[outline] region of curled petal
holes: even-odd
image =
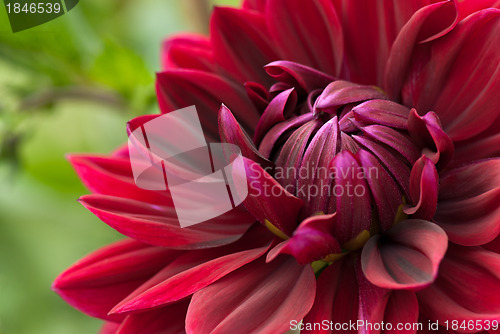
[[[215,247],[233,242],[241,237],[256,220],[241,208],[237,208],[221,216],[187,228],[181,228],[173,207],[147,204],[142,202],[127,199],[101,195],[87,195],[80,198],[80,202],[88,209],[104,222],[121,233],[135,239],[149,244],[177,249],[193,249]]]
[[[336,213],[329,215],[319,215],[311,217],[303,221],[295,231],[292,237],[288,240],[284,241],[269,252],[267,259],[269,261],[273,260],[278,254],[286,254],[293,255],[300,264],[306,264],[323,258],[331,254],[340,253],[342,250],[337,240],[332,235],[333,226],[336,226]]]
[[[358,105],[352,109],[353,112],[357,121],[366,124],[379,124],[394,128],[405,130],[407,129],[407,122],[410,111],[409,109],[397,103],[387,100],[377,100],[370,100]]]
[[[315,90],[325,88],[330,83],[335,80],[335,78],[313,68],[289,61],[277,61],[264,66],[268,74],[275,79],[292,87],[300,88],[307,93]]]
[[[410,196],[413,206],[407,205],[404,209],[405,213],[414,217],[426,220],[431,220],[435,215],[438,199],[438,195],[439,179],[437,171],[432,161],[423,155],[415,164],[413,167],[410,178]]]
[[[428,318],[442,322],[451,319],[458,320],[458,322],[473,320],[497,320],[500,316],[500,274],[500,255],[486,250],[481,247],[466,247],[450,244],[450,248],[440,266],[439,275],[434,283],[429,287],[417,293],[422,313]]]
[[[294,258],[284,256],[270,263],[265,263],[264,259],[250,263],[204,289],[194,294],[187,313],[186,322],[186,333],[224,333],[233,332],[236,327],[240,333],[253,333],[272,334],[286,332],[290,327],[290,321],[295,319],[298,323],[307,313],[313,304],[316,285],[314,273],[310,266],[302,266],[297,263]]]
[[[414,142],[418,144],[424,154],[430,159],[431,159],[438,169],[442,169],[450,162],[453,157],[454,151],[454,146],[453,142],[447,134],[443,131],[438,116],[431,111],[422,117],[418,115],[415,109],[412,109],[408,120],[408,127],[410,134],[414,141]]]
[[[472,246],[485,244],[496,238],[500,233],[500,179],[499,175],[500,159],[493,159],[479,162],[450,171],[441,177],[438,207],[434,220],[447,232],[451,241],[463,245]]]
[[[427,286],[433,282],[437,274],[439,265],[447,249],[448,240],[445,232],[438,225],[422,220],[406,220],[397,224],[383,236],[378,235],[371,238],[363,249],[361,259],[363,271],[369,281],[377,286],[389,289],[417,289]]]

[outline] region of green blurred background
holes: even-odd
[[[205,33],[208,27],[208,17],[212,4],[236,6],[240,1],[178,0],[82,0],[77,7],[61,17],[32,29],[12,34],[4,6],[0,7],[0,334],[50,334],[97,333],[102,321],[81,314],[64,303],[50,288],[51,282],[62,271],[84,255],[122,237],[84,209],[76,200],[86,192],[63,155],[72,152],[108,153],[127,140],[125,125],[128,120],[136,115],[157,112],[154,91],[154,73],[160,69],[159,56],[162,39],[174,33],[184,31]]]

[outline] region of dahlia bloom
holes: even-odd
[[[53,288],[70,304],[86,314],[106,320],[102,333],[284,333],[302,321],[301,333],[416,333],[495,332],[492,325],[500,316],[500,88],[500,1],[484,0],[442,1],[423,0],[393,1],[331,0],[246,0],[241,9],[216,8],[211,18],[210,37],[183,35],[165,41],[163,56],[164,71],[157,75],[157,95],[162,114],[196,104],[208,139],[238,145],[243,155],[249,193],[243,205],[215,219],[187,228],[180,228],[169,191],[147,191],[135,186],[126,149],[119,149],[110,156],[74,155],[69,159],[91,193],[79,201],[104,222],[129,238],[90,254],[56,278]],[[419,327],[400,328],[334,327],[360,320],[373,324],[423,324]],[[146,115],[128,122],[130,132],[159,115]],[[333,326],[319,328],[325,320]]]

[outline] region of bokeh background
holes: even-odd
[[[141,114],[157,112],[154,88],[154,75],[160,68],[159,56],[162,40],[172,34],[184,31],[206,33],[208,26],[208,18],[213,5],[238,5],[239,0],[81,0],[79,5],[65,15],[38,27],[12,34],[3,3],[0,7],[0,334],[89,334],[98,332],[101,321],[87,317],[65,304],[50,288],[52,280],[62,271],[84,255],[108,243],[121,238],[119,234],[100,221],[77,202],[78,197],[88,192],[81,184],[65,158],[65,154],[79,152],[108,153],[127,140],[125,128],[127,120]]]

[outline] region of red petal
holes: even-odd
[[[435,224],[422,220],[406,220],[397,224],[383,236],[378,235],[371,238],[363,249],[361,258],[363,271],[367,278],[372,284],[389,289],[414,289],[424,287],[432,283],[437,274],[439,265],[447,249],[448,240],[445,232]]]
[[[385,330],[383,334],[416,334],[418,328],[414,325],[418,323],[419,311],[419,305],[415,293],[406,291],[392,291],[386,306],[384,320],[385,324],[391,323],[393,330]],[[405,326],[412,325],[411,329],[403,329],[397,330],[398,324],[402,324]],[[427,322],[422,325],[427,327]]]
[[[246,9],[256,10],[262,12],[264,12],[267,1],[268,0],[244,0],[242,7]]]
[[[446,231],[451,241],[463,245],[471,246],[484,244],[493,240],[500,234],[500,179],[498,171],[500,167],[500,159],[493,159],[479,162],[453,170],[441,177],[438,207],[434,220]]]
[[[145,245],[133,240],[124,240],[105,247],[89,255],[58,276],[53,285],[53,289],[72,306],[87,314],[104,319],[119,320],[123,316],[108,316],[108,312],[119,302],[126,297],[139,286],[177,257],[183,252]]]
[[[308,93],[317,89],[323,89],[330,83],[335,80],[335,78],[313,68],[289,61],[277,61],[264,66],[269,75],[282,83],[286,84],[299,90],[299,88]]]
[[[386,68],[384,82],[385,90],[393,100],[399,100],[401,92],[408,68],[412,57],[415,53],[415,49],[419,43],[423,43],[431,41],[444,35],[453,29],[457,22],[458,14],[455,1],[443,1],[438,3],[429,5],[417,11],[405,25],[398,35],[392,47]],[[417,108],[421,111],[426,109]]]
[[[270,38],[267,29],[264,14],[252,11],[231,8],[215,7],[212,15],[211,24],[211,39],[217,61],[224,71],[242,83],[249,81],[254,81],[270,86],[271,80],[263,68],[263,66],[279,58],[276,52],[276,48]]]
[[[407,120],[410,113],[409,109],[397,103],[386,100],[371,100],[358,105],[352,109],[353,112],[357,121],[368,124],[378,124],[387,126],[392,128],[396,128],[404,130],[407,130]]]
[[[425,156],[422,156],[415,164],[413,167],[410,178],[410,197],[413,205],[408,205],[404,208],[404,212],[414,218],[418,218],[426,220],[431,220],[435,215],[438,199],[439,176],[433,162]]]
[[[282,58],[315,68],[330,75],[339,75],[343,57],[343,44],[342,29],[334,7],[329,0],[310,0],[305,7],[302,0],[269,0],[266,10],[268,29],[275,42],[282,51]]]
[[[442,322],[452,319],[459,322],[473,320],[497,320],[500,316],[500,255],[486,250],[480,247],[466,247],[450,244],[450,248],[440,266],[439,275],[434,284],[417,294],[421,306],[421,310],[426,317]]]
[[[286,332],[290,327],[290,320],[300,321],[310,309],[313,303],[316,282],[312,267],[298,265],[293,258],[284,256],[270,263],[266,263],[262,260],[247,265],[195,294],[189,307],[186,322],[186,330],[190,333],[209,333],[216,334],[232,332],[237,328],[239,333],[248,333],[271,334]]]
[[[210,72],[215,72],[215,62],[209,40],[203,36],[195,35],[180,35],[168,39],[163,43],[162,57],[163,69],[166,70],[174,68],[181,68],[199,70]]]
[[[117,331],[120,325],[120,323],[113,322],[107,321],[109,322],[105,322],[105,323],[102,327],[99,332],[99,334],[116,334]]]
[[[173,207],[152,205],[132,200],[100,195],[87,195],[80,198],[81,203],[103,221],[121,233],[130,237],[152,245],[163,246],[180,249],[193,249],[214,247],[230,243],[240,238],[255,220],[255,219],[243,210],[237,208],[217,218],[186,228],[181,228],[178,221]]]

